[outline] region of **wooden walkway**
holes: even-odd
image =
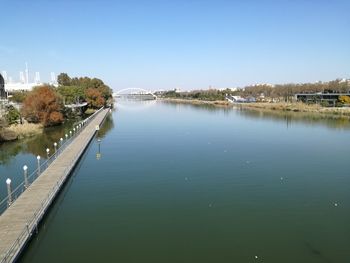
[[[29,240],[33,232],[37,230],[38,224],[54,199],[77,162],[92,139],[96,131],[96,126],[102,124],[110,109],[104,109],[95,116],[72,142],[30,186],[0,217],[0,263],[14,262]]]

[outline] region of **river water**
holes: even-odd
[[[348,120],[321,120],[316,117],[297,114],[275,114],[263,112],[149,101],[145,102],[120,102],[105,123],[41,225],[39,233],[33,238],[19,262],[146,262],[158,263],[229,262],[349,262],[350,258],[350,174],[348,168],[350,153],[350,125]],[[8,173],[21,178],[21,165],[35,159],[35,154],[20,150],[0,167],[2,182]],[[65,131],[57,131],[57,138]]]

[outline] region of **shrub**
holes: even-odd
[[[20,114],[19,112],[14,106],[10,105],[11,106],[7,106],[5,117],[7,121],[7,123],[11,125],[12,124],[18,123],[18,121],[20,118]]]
[[[25,100],[27,93],[28,92],[24,92],[18,91],[19,92],[14,92],[10,98],[9,96],[9,100],[17,103],[23,103],[24,99]]]
[[[320,105],[321,103],[321,106],[325,107],[329,107],[329,102],[327,101],[321,101]]]

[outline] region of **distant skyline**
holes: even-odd
[[[41,81],[50,82],[50,72],[65,72],[72,76],[87,76],[100,78],[114,90],[132,87],[148,89],[171,89],[176,88],[187,89],[238,87],[258,83],[292,83],[326,81],[338,78],[350,78],[350,1],[302,0],[198,1],[114,1],[72,0],[51,1],[37,0],[32,1],[2,0],[1,5],[0,72],[5,69],[9,75],[18,80],[20,71],[24,71],[26,61],[33,77],[36,71],[40,71]]]

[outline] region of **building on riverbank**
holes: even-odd
[[[40,86],[44,84],[42,83],[10,83],[6,84],[6,92],[11,93],[21,91],[30,91],[36,86]]]
[[[299,101],[306,103],[319,103],[317,104],[327,103],[331,106],[336,106],[336,104],[341,96],[346,96],[350,97],[350,92],[346,93],[325,93],[319,92],[321,93],[303,93],[295,94],[295,98],[298,102]]]

